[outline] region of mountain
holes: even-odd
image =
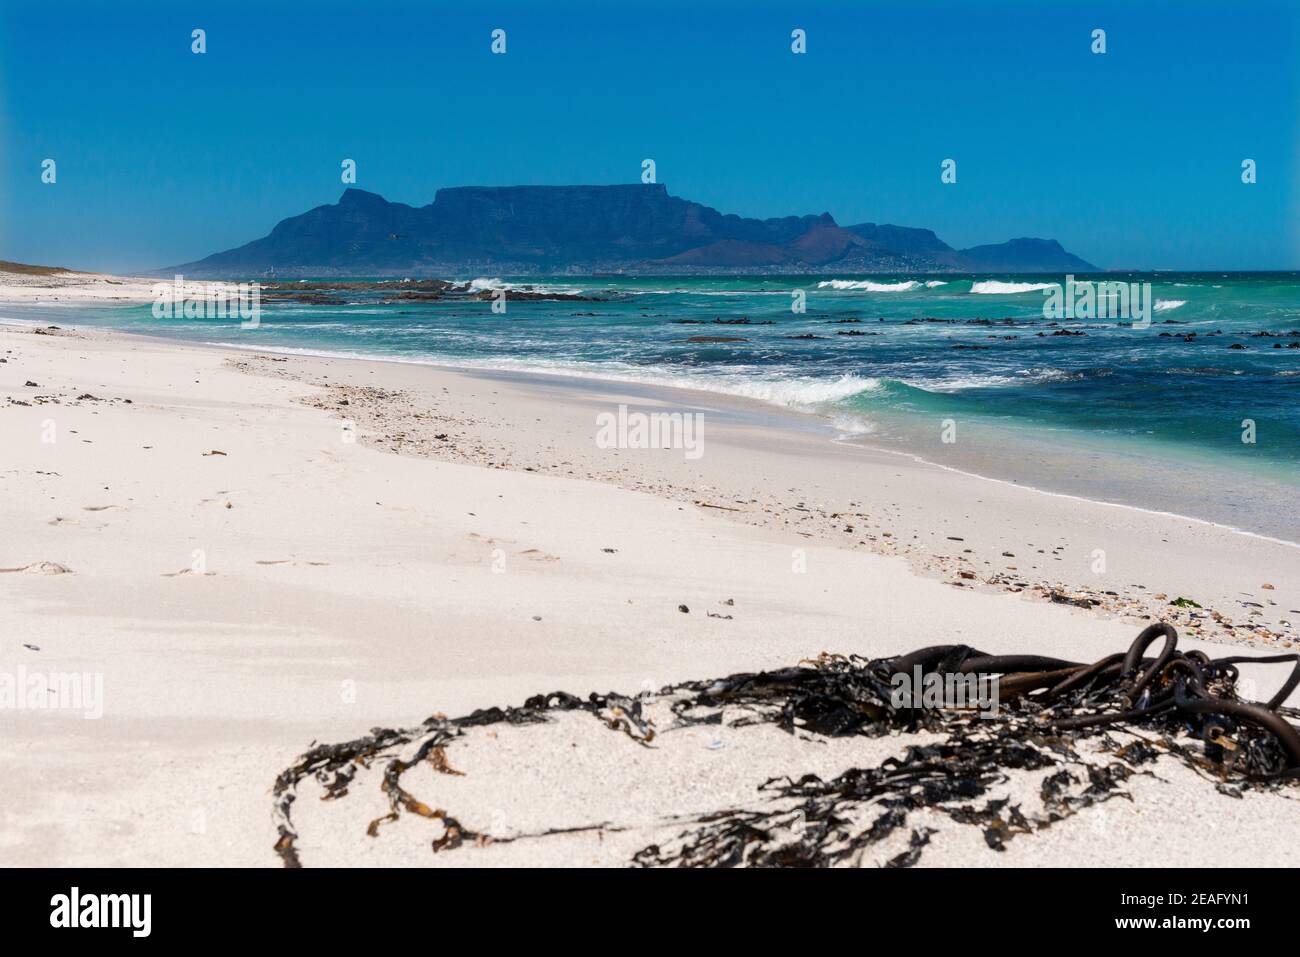
[[[348,275],[447,275],[489,270],[509,274],[618,271],[636,272],[767,272],[831,266],[858,271],[928,270],[937,271],[1094,271],[1052,240],[1025,239],[955,251],[929,230],[871,223],[841,228],[829,213],[758,220],[734,215],[670,195],[662,183],[600,186],[457,187],[438,190],[431,205],[412,207],[357,188],[347,188],[338,201],[281,221],[263,239],[161,272],[204,277]]]
[[[919,228],[868,223],[847,227],[849,231],[882,249],[891,250],[900,255],[928,256],[942,259],[944,254],[949,254],[954,251],[931,230]]]
[[[1021,272],[1047,271],[1060,272],[1088,272],[1097,271],[1094,266],[1068,252],[1055,240],[1029,238],[1017,238],[1001,244],[973,247],[961,251],[961,255],[971,271],[998,271]]]

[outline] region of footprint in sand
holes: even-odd
[[[125,508],[119,505],[111,504],[110,505],[94,506],[84,506],[83,510],[91,512],[97,512],[109,510],[121,510]]]
[[[187,567],[172,573],[161,573],[161,577],[175,577],[193,575],[197,575],[200,577],[214,576],[218,573],[210,572],[197,573],[191,568]]]
[[[48,561],[39,561],[25,566],[9,568],[0,568],[0,573],[16,573],[25,572],[33,574],[48,575],[71,574],[72,570],[68,567],[60,563]]]
[[[282,565],[286,564],[295,565],[303,565],[319,567],[324,566],[328,566],[332,563],[325,561],[300,561],[289,559],[282,559],[280,560],[257,560],[255,564],[262,565]]]

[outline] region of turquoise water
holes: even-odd
[[[264,303],[260,329],[240,330],[237,320],[155,320],[149,306],[84,309],[0,309],[3,315],[73,321],[259,349],[280,348],[525,371],[562,373],[682,386],[738,395],[828,417],[839,437],[897,448],[950,464],[1027,480],[1003,460],[1017,442],[1087,459],[1110,455],[1137,468],[1145,458],[1213,470],[1215,495],[1241,481],[1292,491],[1300,481],[1300,344],[1300,299],[1300,274],[1107,274],[1106,281],[1151,283],[1150,328],[1136,328],[1126,320],[1045,318],[1043,283],[1064,281],[1062,276],[909,275],[670,278],[478,278],[476,289],[521,288],[594,297],[595,301],[508,301],[506,314],[493,313],[490,302],[464,299],[384,304],[394,284],[338,292],[346,305]],[[950,446],[939,439],[943,419],[955,421],[958,441]],[[1294,525],[1289,516],[1243,522],[1251,527]],[[792,313],[792,289],[806,294],[806,312]],[[1255,442],[1243,442],[1243,420],[1254,421]],[[690,342],[691,337],[729,337],[740,341]],[[1061,478],[1059,490],[1082,491]],[[1148,496],[1141,504],[1170,505]],[[1045,464],[1051,455],[1026,455]]]

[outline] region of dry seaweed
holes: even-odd
[[[939,818],[980,828],[988,847],[1001,852],[1009,842],[1111,799],[1132,799],[1124,785],[1166,755],[1184,763],[1227,795],[1289,786],[1300,777],[1300,731],[1287,719],[1299,713],[1281,704],[1300,682],[1300,655],[1210,657],[1198,651],[1179,652],[1174,627],[1156,623],[1139,634],[1129,649],[1088,664],[1030,655],[989,655],[968,646],[936,646],[889,658],[826,655],[792,668],[668,686],[656,695],[671,700],[672,729],[725,722],[734,728],[768,723],[800,736],[874,736],[924,729],[943,739],[909,746],[873,767],[852,768],[828,781],[811,774],[770,779],[758,787],[757,807],[726,808],[675,820],[682,830],[669,842],[643,847],[630,862],[642,866],[824,866],[860,860],[865,849],[912,825],[908,846],[885,866],[906,868],[918,862]],[[530,698],[519,708],[489,708],[454,720],[439,714],[408,730],[378,729],[352,742],[314,747],[277,778],[274,791],[279,839],[274,847],[286,866],[300,866],[291,814],[300,781],[314,777],[327,801],[345,797],[358,769],[383,760],[382,785],[390,811],[369,824],[369,835],[404,813],[440,820],[443,834],[431,840],[432,851],[590,830],[616,830],[605,823],[502,838],[471,830],[445,810],[428,805],[403,789],[401,775],[424,760],[442,774],[455,774],[446,750],[475,727],[545,723],[553,712],[583,712],[648,748],[657,731],[642,709],[649,696],[595,695],[583,699],[555,692]],[[999,675],[1000,713],[991,721],[967,709],[895,707],[890,681],[919,667],[923,675]],[[1251,703],[1237,696],[1238,663],[1292,663],[1289,678],[1269,702]],[[1042,810],[1033,812],[987,793],[1019,771],[1045,771],[1038,789]],[[409,759],[392,758],[390,751],[414,745]],[[1159,653],[1149,658],[1145,652],[1163,638]]]

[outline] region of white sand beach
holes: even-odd
[[[675,682],[792,665],[825,652],[877,657],[948,642],[1089,661],[1123,649],[1150,620],[1174,622],[1188,647],[1274,654],[1295,649],[1300,616],[1300,549],[1193,520],[1046,494],[831,441],[818,424],[738,399],[662,389],[202,347],[78,328],[0,327],[0,672],[102,674],[102,718],[74,709],[5,711],[0,724],[0,863],[7,865],[278,865],[271,785],[310,746],[558,691],[635,693]],[[366,824],[386,811],[378,767],[360,772],[347,799],[323,803],[305,789],[294,811],[303,863],[313,865],[627,864],[636,849],[675,833],[672,816],[750,801],[765,778],[879,762],[921,735],[812,740],[764,726],[713,740],[704,730],[662,735],[652,750],[570,713],[542,726],[506,727],[447,757],[463,778],[421,769],[418,784],[480,832],[600,827],[567,835],[431,853],[437,823],[408,815],[369,838]],[[977,829],[939,820],[922,864],[1288,864],[1295,794],[1221,794],[1207,775],[1164,759],[1128,783],[1130,794],[991,851]],[[618,407],[703,413],[705,452],[597,448],[594,417]],[[1288,667],[1246,666],[1259,698],[1273,694]],[[1037,785],[1017,777],[994,791],[1034,805]],[[879,864],[905,847],[905,831],[854,863]],[[1212,843],[1182,839],[1199,827],[1212,829]]]
[[[0,261],[0,302],[24,305],[89,304],[105,305],[147,303],[156,300],[155,288],[160,283],[177,281],[172,279],[125,276],[105,273],[80,272],[56,267],[35,267]],[[205,288],[219,288],[228,284],[182,281],[180,285],[186,296],[200,296]]]

